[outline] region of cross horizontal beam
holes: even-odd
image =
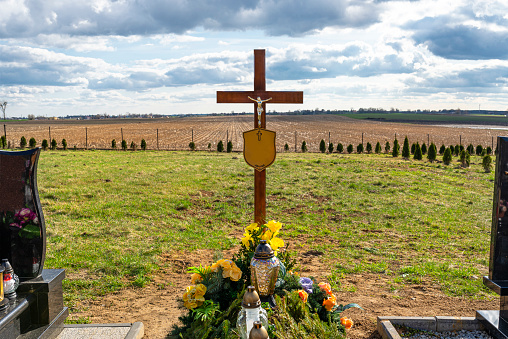
[[[291,104],[299,104],[303,103],[303,91],[217,91],[217,103],[253,103],[253,101],[247,97],[250,97],[255,99],[259,96],[263,100],[267,99],[272,98],[268,103]]]

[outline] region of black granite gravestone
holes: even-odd
[[[64,270],[52,269],[43,269],[46,249],[46,237],[45,224],[37,189],[37,166],[41,148],[18,152],[0,151],[0,259],[8,259],[14,271],[19,277],[21,282],[17,292],[17,297],[9,302],[9,307],[4,311],[0,312],[0,339],[13,339],[52,338],[57,336],[63,327],[63,323],[68,314],[68,309],[63,306],[63,297],[62,282],[65,276]]]
[[[503,338],[508,338],[508,137],[498,137],[497,142],[497,157],[496,164],[492,220],[489,271],[489,276],[483,278],[484,284],[500,296],[500,310],[485,310],[477,311],[476,317],[481,321],[491,336],[498,339]]]

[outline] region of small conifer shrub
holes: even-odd
[[[337,146],[337,151],[338,153],[342,153],[344,150],[344,148],[342,144],[340,143],[338,143]]]
[[[137,147],[136,143],[133,142],[135,141],[131,141],[130,147],[132,151],[135,151]]]
[[[421,148],[418,142],[417,142],[415,146],[415,150],[413,158],[416,160],[422,160],[423,157],[422,154]]]
[[[470,143],[467,147],[467,151],[468,151],[470,155],[474,155],[475,153],[475,149],[473,145],[471,144]],[[481,155],[481,152],[480,153]]]
[[[320,142],[320,144],[319,149],[321,153],[325,153],[326,151],[326,145],[324,140],[322,139]]]
[[[426,154],[428,150],[426,145],[424,142],[421,147],[422,156],[423,155],[425,155]]]
[[[334,149],[334,147],[333,143],[329,143],[328,147],[328,151],[330,154],[333,153]]]
[[[189,147],[191,151],[195,151],[196,147],[195,143],[192,141],[189,143]]]
[[[47,139],[43,139],[41,146],[42,146],[43,150],[46,150],[48,147],[49,146],[48,143]]]
[[[414,154],[416,149],[416,145],[414,142],[411,146],[411,154]]]
[[[51,144],[51,148],[52,150],[56,150],[57,146],[57,143],[55,139],[52,139]]]
[[[409,159],[410,155],[409,141],[408,140],[407,136],[406,136],[404,141],[402,153],[402,157],[405,159]]]
[[[222,140],[220,140],[217,145],[217,152],[223,152],[224,150],[224,146]]]
[[[490,155],[492,154],[492,149],[489,145],[486,150],[487,154]]]
[[[117,143],[115,139],[113,139],[111,143],[111,147],[112,149],[116,149],[117,147]]]
[[[477,145],[476,150],[476,155],[478,155],[478,156],[482,154],[483,150],[483,149],[482,145]]]
[[[146,150],[147,146],[146,140],[144,139],[142,139],[140,145],[141,149],[144,151]]]
[[[210,143],[209,142],[207,146],[208,150],[212,150],[211,149],[212,144]]]
[[[455,146],[451,145],[449,147],[452,154],[452,156],[455,152]]]
[[[445,165],[449,165],[451,163],[452,159],[452,155],[451,150],[450,148],[446,148],[446,149],[443,155],[443,162]]]
[[[61,143],[64,150],[67,150],[67,146],[68,146],[66,139],[64,138]]]
[[[490,173],[490,172],[492,168],[492,159],[490,155],[488,154],[484,156],[482,161],[482,165],[486,173]]]
[[[454,155],[457,156],[458,156],[461,150],[460,146],[458,145],[457,144],[454,148]]]
[[[0,139],[0,144],[1,148],[5,148],[7,147],[7,143],[6,138],[5,136],[1,136]]]
[[[289,151],[289,146],[286,142],[284,146],[284,150],[285,152]]]
[[[375,152],[376,154],[380,154],[381,152],[381,145],[378,141],[375,147]]]
[[[369,155],[372,151],[372,144],[371,146],[370,142],[367,142],[366,149],[366,151]]]
[[[392,154],[393,157],[398,157],[400,149],[400,147],[397,139],[394,139]]]
[[[443,143],[439,150],[439,154],[442,155],[443,155],[446,149],[446,147]]]
[[[363,153],[364,149],[364,147],[362,143],[360,143],[357,147],[357,152],[358,154]]]
[[[470,165],[470,155],[468,151],[464,150],[463,149],[460,153],[460,160],[462,167],[469,167]]]
[[[126,140],[122,140],[121,145],[122,149],[125,151],[127,148],[127,144]]]
[[[428,151],[427,157],[428,159],[431,163],[435,161],[437,156],[437,148],[435,144],[433,143],[431,143],[431,144]]]
[[[20,146],[21,148],[25,148],[27,144],[27,141],[25,137],[23,135],[20,140]]]
[[[389,153],[390,151],[390,145],[389,141],[386,141],[385,146],[385,153]]]
[[[347,151],[350,155],[353,151],[353,145],[351,144],[349,144],[347,148]]]
[[[35,148],[36,146],[36,142],[35,138],[31,137],[33,138],[30,138],[29,143],[29,147],[31,148]]]
[[[227,153],[231,153],[233,149],[233,146],[232,141],[228,141],[227,146]]]
[[[306,141],[303,141],[301,146],[301,150],[303,153],[307,152],[307,145]]]

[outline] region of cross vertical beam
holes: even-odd
[[[259,97],[263,100],[270,99],[269,103],[277,103],[296,104],[303,103],[303,92],[299,91],[266,91],[265,66],[265,50],[254,50],[254,91],[217,91],[217,103],[253,103],[250,97],[255,99]],[[266,170],[259,171],[254,169],[254,221],[259,224],[264,224],[266,216]],[[262,112],[259,126],[257,114],[258,103],[254,102],[254,129],[261,128],[266,129],[266,102],[262,102]]]
[[[260,225],[265,224],[266,220],[266,169],[260,171],[254,170],[254,222]],[[265,50],[254,50],[254,91],[266,91],[265,64]],[[263,112],[261,116],[261,126],[258,126],[257,109],[257,103],[254,103],[254,128],[266,128],[266,103],[262,103]]]

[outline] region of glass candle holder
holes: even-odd
[[[239,332],[242,339],[249,339],[249,334],[254,325],[254,322],[259,321],[265,326],[268,327],[268,318],[266,310],[261,307],[261,302],[259,296],[255,290],[254,286],[248,286],[247,290],[244,295],[241,310],[238,315],[237,322],[237,328]]]
[[[3,278],[3,282],[4,294],[6,298],[11,299],[15,299],[17,295],[16,296],[16,291],[19,285],[19,277],[15,274],[13,269],[11,265],[7,259],[2,259],[2,262],[1,266],[5,269]]]
[[[278,258],[274,256],[273,251],[270,246],[265,240],[261,240],[259,245],[257,246],[255,254],[251,261],[251,282],[255,287],[261,298],[273,295],[277,279],[280,266],[280,262]]]

